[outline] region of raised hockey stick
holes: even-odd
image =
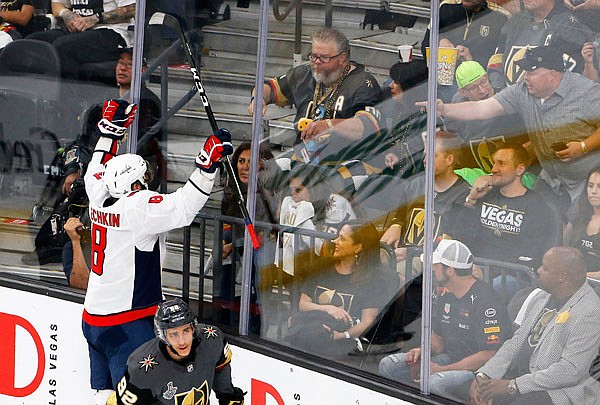
[[[202,83],[200,77],[191,48],[183,30],[177,18],[170,14],[162,12],[155,12],[151,17],[149,21],[149,25],[159,25],[166,26],[179,33],[181,42],[186,54],[195,85],[211,126],[213,133],[217,132],[219,128]],[[239,184],[228,156],[226,156],[222,161],[229,175],[233,182],[238,204],[243,216],[254,250],[260,248],[260,243],[246,207],[246,203]]]

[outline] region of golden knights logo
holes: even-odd
[[[490,31],[490,27],[486,25],[481,25],[480,28],[479,33],[481,37],[486,37],[489,35]]]
[[[346,312],[350,313],[351,308],[354,296],[353,294],[341,293],[323,286],[317,286],[315,290],[315,295],[317,298],[317,303],[323,305],[333,305],[337,307],[342,307]]]
[[[498,144],[505,141],[504,135],[495,137],[485,138],[469,141],[471,152],[478,166],[487,173],[491,172],[493,165],[492,155],[495,153]]]
[[[407,231],[404,237],[404,244],[411,246],[422,246],[424,241],[425,223],[425,212],[424,208],[413,208],[411,212],[410,219],[408,225]],[[440,216],[434,213],[433,235],[435,239],[438,234],[440,222]]]
[[[538,46],[524,45],[519,46],[513,46],[507,55],[505,56],[504,68],[507,87],[515,83],[523,77],[524,73],[523,69],[516,65],[516,62],[524,58],[527,49],[532,49]],[[563,53],[563,61],[567,70],[572,71],[577,66],[576,60],[566,53]],[[543,46],[548,46],[551,44],[552,34],[548,34]]]
[[[202,385],[198,388],[193,388],[189,391],[175,395],[175,405],[209,405],[209,397],[210,393],[207,380],[205,380]]]

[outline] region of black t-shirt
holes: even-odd
[[[498,11],[492,10],[486,5],[479,11],[476,14],[466,10],[462,4],[441,4],[439,16],[440,22],[440,38],[446,38],[452,42],[454,46],[461,45],[466,46],[470,51],[475,61],[479,62],[482,66],[486,67],[489,59],[496,48],[501,29],[507,20],[507,16]],[[422,55],[426,55],[426,49],[429,45],[429,39],[430,31],[428,28],[422,43]]]
[[[0,11],[20,11],[23,5],[29,5],[34,6],[31,0],[4,0],[0,2]],[[13,25],[19,34],[24,38],[33,32],[33,17],[25,26]]]
[[[403,203],[396,212],[394,221],[402,226],[402,234],[401,241],[403,246],[423,246],[424,231],[425,209],[424,211],[425,199],[424,193],[425,185],[425,174],[420,174],[411,178],[407,181],[399,200]],[[460,177],[448,189],[442,192],[436,192],[434,198],[434,238],[439,236],[439,232],[441,219],[455,204],[464,202],[464,197],[468,190],[469,184]]]
[[[584,256],[587,271],[590,272],[600,271],[600,233],[588,235],[586,230],[586,226],[582,226],[581,229],[573,229],[573,236],[569,244],[579,250]]]
[[[352,274],[347,275],[343,275],[337,272],[333,265],[326,267],[320,272],[313,277],[307,279],[302,288],[302,292],[309,296],[314,303],[325,305],[333,305],[342,308],[351,315],[353,319],[360,319],[362,314],[362,309],[373,308],[382,308],[386,303],[387,299],[381,291],[386,291],[387,286],[384,284],[383,279],[373,274],[367,274],[365,278],[357,282]]]
[[[442,338],[444,345],[444,352],[455,362],[480,351],[487,350],[496,350],[512,335],[511,326],[506,307],[496,291],[489,285],[483,281],[477,280],[465,295],[458,299],[453,293],[444,293],[434,301],[434,307],[432,325],[433,332]]]
[[[381,115],[376,106],[380,100],[381,90],[377,81],[370,73],[366,72],[363,65],[352,62],[354,69],[350,71],[340,84],[338,88],[331,91],[324,91],[323,95],[316,97],[316,105],[313,109],[313,101],[317,85],[309,65],[301,65],[290,69],[287,73],[268,82],[272,92],[274,102],[279,105],[295,105],[297,110],[294,122],[297,136],[295,142],[294,152],[298,157],[302,156],[301,150],[304,145],[300,137],[300,133],[297,129],[297,123],[302,118],[317,120],[340,118],[353,118],[358,111],[365,111],[370,118],[362,121],[365,126],[365,136],[379,140],[379,122]],[[325,162],[336,162],[352,159],[361,159],[370,152],[369,148],[360,142],[352,142],[343,137],[337,136],[331,136],[327,141],[319,146],[325,148],[319,153],[320,161]]]
[[[495,88],[501,88],[516,83],[522,76],[524,72],[514,63],[523,57],[528,47],[547,46],[552,46],[560,49],[564,54],[568,55],[566,65],[568,70],[580,73],[583,71],[584,64],[581,54],[581,49],[584,43],[592,41],[592,33],[586,26],[581,23],[564,7],[563,2],[556,1],[553,9],[542,22],[535,24],[532,13],[525,11],[515,14],[503,27],[498,43],[498,53],[503,54],[503,78],[506,82],[502,84],[497,75],[491,74],[490,79]]]
[[[553,213],[540,195],[529,189],[523,196],[513,197],[506,197],[501,194],[500,190],[496,187],[479,200],[473,208],[467,208],[462,205],[455,205],[456,211],[445,216],[444,232],[467,244],[475,256],[524,264],[535,267],[539,264],[544,253],[554,243],[553,236],[557,233],[556,229],[560,224],[555,223]],[[520,260],[520,257],[532,259],[527,261]]]

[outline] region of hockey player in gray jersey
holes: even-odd
[[[127,371],[116,387],[116,395],[110,398],[108,404],[130,405],[173,404],[191,404],[208,405],[210,393],[214,389],[220,405],[243,405],[245,392],[232,385],[230,363],[232,354],[228,344],[221,331],[213,325],[199,324],[186,303],[178,298],[160,304],[154,319],[157,337],[143,344],[130,355],[127,364]]]

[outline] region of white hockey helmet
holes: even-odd
[[[139,181],[147,189],[147,184],[146,173],[148,169],[146,161],[139,155],[129,153],[116,156],[108,161],[105,165],[103,179],[105,186],[109,193],[114,198],[120,198],[128,194],[132,191],[132,185]]]

